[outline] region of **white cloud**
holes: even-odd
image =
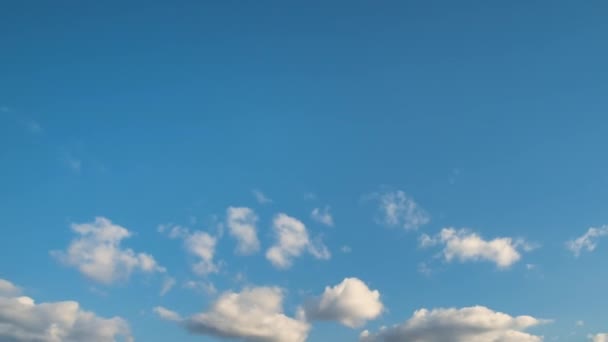
[[[601,334],[592,335],[588,335],[589,339],[593,342],[608,342],[608,333],[599,333]]]
[[[21,289],[10,282],[6,280],[2,279],[0,279],[0,296],[8,297],[12,296],[16,296],[20,294],[21,293]]]
[[[527,243],[522,240],[514,240],[508,237],[498,238],[491,240],[485,240],[478,235],[466,229],[457,230],[453,228],[444,228],[438,235],[433,237],[423,234],[420,238],[420,245],[423,247],[428,247],[440,244],[444,245],[442,252],[444,259],[449,262],[456,259],[462,262],[471,261],[480,261],[480,260],[493,262],[501,269],[507,268],[521,259],[521,255],[517,248],[525,250],[530,250],[532,245]]]
[[[262,191],[254,189],[252,192],[256,200],[259,204],[266,204],[274,202],[262,192]]]
[[[401,324],[390,327],[382,327],[378,333],[371,333],[366,330],[360,336],[360,342],[395,342],[399,341],[418,342],[442,342],[446,341],[459,342],[539,342],[544,339],[540,336],[534,336],[524,331],[529,328],[549,321],[540,320],[530,316],[521,316],[513,317],[507,314],[493,311],[483,306],[475,306],[458,309],[454,308],[429,310],[425,309],[417,310],[410,319]]]
[[[352,248],[349,246],[345,245],[340,248],[341,252],[347,254],[352,252]]]
[[[597,246],[597,239],[604,236],[608,236],[608,225],[605,225],[598,228],[593,227],[589,228],[587,232],[581,236],[573,240],[566,242],[567,249],[571,251],[576,257],[580,256],[581,251],[585,250],[589,252],[594,251]]]
[[[398,190],[399,191],[386,192],[372,195],[373,198],[377,198],[379,202],[378,211],[379,211],[378,222],[391,227],[401,227],[407,230],[415,230],[431,221],[427,212],[423,209],[410,197],[404,191]]]
[[[129,237],[133,234],[125,228],[114,224],[108,219],[103,217],[97,217],[93,223],[71,224],[71,230],[79,236],[72,240],[66,251],[52,251],[51,254],[68,266],[76,267],[82,274],[95,281],[106,284],[110,284],[122,280],[127,280],[134,270],[139,270],[147,273],[162,272],[167,271],[157,263],[153,256],[145,253],[136,253],[131,249],[121,247],[121,241]]]
[[[176,284],[176,280],[174,278],[170,277],[166,277],[163,282],[160,293],[161,297],[162,296],[166,295],[174,286]]]
[[[267,250],[266,257],[275,267],[283,269],[291,267],[294,258],[299,256],[306,250],[317,259],[329,259],[331,256],[326,246],[320,240],[310,241],[305,225],[302,222],[285,214],[282,213],[275,216],[273,223],[273,227],[276,238],[276,244]]]
[[[158,307],[153,308],[153,312],[158,315],[161,319],[171,321],[179,321],[182,319],[180,315],[179,314],[175,312],[160,306],[156,306]]]
[[[578,327],[584,326],[584,322],[583,320],[579,320],[576,322],[576,326],[580,326]]]
[[[174,321],[179,319],[179,323],[192,333],[214,336],[220,338],[241,340],[247,342],[306,342],[310,326],[307,322],[286,316],[283,312],[283,290],[273,287],[258,287],[244,290],[240,293],[230,292],[223,293],[211,306],[208,311],[196,314],[191,317],[180,320],[178,314],[164,308],[156,311],[162,318]]]
[[[106,319],[98,316],[92,312],[82,310],[78,302],[73,301],[51,302],[36,304],[33,298],[23,296],[19,297],[0,292],[0,340],[8,342],[76,342],[86,341],[95,342],[114,342],[119,336],[128,341],[133,341],[126,321],[118,317]],[[12,285],[9,288],[17,288],[6,280],[2,280],[0,283]]]
[[[218,239],[203,231],[197,231],[191,232],[188,228],[177,225],[160,225],[157,230],[161,233],[165,233],[172,239],[182,239],[184,243],[184,247],[188,253],[200,259],[192,265],[193,272],[202,276],[219,272],[219,267],[214,263],[215,250]]]
[[[370,290],[364,282],[356,278],[345,278],[341,283],[333,287],[326,287],[324,293],[319,297],[309,300],[304,306],[305,313],[308,320],[313,320],[336,321],[346,326],[353,328],[359,327],[365,324],[368,320],[372,320],[378,317],[382,312],[384,307],[380,299],[380,293],[376,290]]]
[[[258,217],[252,209],[244,207],[229,207],[227,210],[227,224],[229,229],[230,235],[237,239],[237,253],[245,255],[256,253],[260,248],[260,243],[257,234],[256,224]]]
[[[334,221],[332,216],[330,212],[330,208],[331,207],[327,206],[323,208],[314,208],[311,214],[312,219],[320,223],[330,227],[334,226]]]

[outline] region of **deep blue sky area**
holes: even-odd
[[[221,341],[227,337],[246,342],[397,341],[401,342],[466,341],[608,341],[607,257],[608,251],[608,1],[220,1],[1,1],[0,9],[0,281],[0,341],[17,342],[129,341]],[[78,302],[81,310],[94,313],[102,321],[71,325],[43,318],[44,302],[59,306],[66,300]],[[30,325],[10,319],[2,312],[23,312]],[[480,321],[506,319],[505,325],[479,327]],[[231,297],[240,322],[224,310]],[[28,307],[18,296],[28,296],[37,302]]]

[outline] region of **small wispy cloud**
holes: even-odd
[[[582,251],[586,250],[586,251],[590,252],[594,251],[597,246],[597,240],[601,237],[608,236],[608,225],[605,225],[598,228],[594,227],[589,228],[586,233],[576,239],[572,240],[566,242],[566,248],[572,252],[575,257],[579,257]]]
[[[173,288],[176,283],[176,282],[175,278],[170,277],[166,277],[163,282],[160,292],[160,296],[164,296],[165,295]]]
[[[76,173],[80,173],[82,168],[82,161],[79,159],[73,156],[72,154],[66,153],[64,156],[63,160],[66,166],[74,172]]]
[[[259,204],[268,204],[273,202],[272,199],[267,196],[261,191],[257,189],[253,189],[255,190],[252,190],[252,194],[253,194],[256,200]]]
[[[400,227],[406,230],[416,230],[420,227],[430,222],[430,215],[415,202],[413,198],[409,196],[401,189],[396,191],[388,191],[380,193],[374,193],[363,198],[368,199],[376,200],[378,204],[378,214],[376,218],[376,222],[390,227]]]
[[[347,254],[352,252],[352,248],[349,246],[345,245],[341,247],[340,250],[342,253]]]
[[[334,222],[333,217],[330,212],[330,207],[328,206],[323,207],[325,208],[314,208],[312,212],[311,213],[311,218],[316,221],[324,225],[332,227],[334,226]]]

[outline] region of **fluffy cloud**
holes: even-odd
[[[356,278],[346,278],[339,284],[333,287],[326,287],[324,292],[320,297],[309,300],[304,307],[306,318],[310,320],[315,320],[336,321],[346,326],[353,328],[359,327],[363,325],[369,320],[377,318],[383,312],[383,305],[380,299],[380,293],[376,290],[370,290],[364,282]]]
[[[230,235],[234,237],[237,241],[237,253],[245,255],[257,252],[260,248],[260,243],[257,236],[256,224],[258,217],[252,209],[244,207],[229,207],[227,210],[227,225],[229,229]]]
[[[379,223],[392,227],[401,227],[407,230],[416,230],[421,226],[426,224],[430,221],[430,217],[425,210],[421,208],[411,197],[407,196],[405,192],[398,190],[399,191],[388,192],[371,195],[378,200],[379,204],[378,209],[379,213],[378,220]]]
[[[534,248],[534,246],[522,240],[514,240],[508,237],[498,238],[491,240],[485,240],[478,235],[466,229],[457,230],[453,228],[443,228],[439,234],[433,237],[423,234],[420,239],[420,244],[423,248],[440,244],[444,245],[442,252],[444,259],[449,262],[456,259],[462,262],[483,260],[493,262],[500,268],[507,268],[521,259],[521,255],[518,249],[528,251]]]
[[[477,306],[458,309],[453,308],[447,309],[436,309],[432,310],[422,309],[416,311],[410,319],[401,324],[390,327],[384,327],[377,333],[363,332],[360,337],[360,342],[396,342],[400,341],[415,342],[442,342],[446,341],[461,342],[539,342],[544,339],[540,336],[534,336],[524,331],[529,328],[547,322],[530,316],[521,316],[513,317],[507,314],[493,311],[483,306]]]
[[[162,233],[167,233],[171,239],[182,239],[184,243],[184,247],[188,253],[198,258],[198,261],[193,264],[192,267],[193,272],[202,276],[212,273],[218,272],[219,268],[214,262],[215,250],[217,239],[206,232],[200,231],[191,232],[188,228],[176,225],[175,226],[167,225],[160,225],[157,230]]]
[[[179,314],[164,308],[156,308],[155,312],[162,318],[172,321],[177,321],[189,331],[196,334],[212,335],[220,338],[239,339],[248,342],[305,342],[310,328],[309,324],[304,321],[288,317],[284,314],[282,309],[283,293],[281,289],[272,287],[258,287],[256,288],[246,289],[239,293],[227,292],[221,295],[211,306],[207,312],[200,313],[185,319],[180,319]]]
[[[602,334],[590,335],[589,338],[592,342],[608,342],[608,333],[600,333]]]
[[[317,259],[329,259],[331,256],[327,248],[319,239],[311,241],[305,226],[301,221],[282,213],[275,216],[273,223],[273,227],[276,238],[276,244],[267,250],[266,257],[275,267],[283,269],[291,267],[293,258],[300,256],[306,250]]]
[[[594,251],[597,245],[597,239],[603,236],[608,236],[608,225],[605,225],[598,228],[593,227],[589,228],[587,232],[581,236],[573,240],[571,240],[566,243],[566,247],[577,257],[580,255],[581,251],[585,250],[589,252]]]
[[[329,206],[327,206],[323,208],[314,208],[312,212],[311,213],[311,218],[316,221],[327,226],[333,227],[332,226],[334,225],[334,221],[332,215],[331,215]]]
[[[71,224],[71,230],[79,236],[72,240],[66,251],[52,251],[51,254],[67,265],[77,268],[82,274],[95,281],[106,284],[110,284],[120,280],[125,280],[129,278],[133,271],[138,270],[148,273],[159,272],[165,272],[164,268],[157,263],[153,256],[145,253],[136,253],[131,249],[121,247],[121,241],[129,237],[133,234],[125,228],[114,224],[108,219],[103,217],[96,217],[93,223]]]
[[[99,317],[92,312],[82,310],[78,302],[73,301],[51,302],[37,304],[32,298],[24,296],[19,297],[9,295],[5,293],[0,293],[0,340],[7,342],[79,342],[83,341],[98,342],[114,342],[119,336],[128,341],[132,341],[128,325],[122,318],[116,317],[107,319]],[[18,288],[5,280],[0,280],[1,284],[8,285],[12,288]]]
[[[2,279],[0,279],[0,296],[10,297],[11,296],[16,296],[20,294],[21,293],[21,289],[10,282],[6,280]]]

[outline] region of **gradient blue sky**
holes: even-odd
[[[608,223],[608,96],[608,3],[601,1],[305,1],[187,1],[176,3],[153,1],[5,1],[0,8],[0,230],[0,277],[17,285],[38,302],[73,300],[102,317],[124,317],[137,341],[217,341],[212,335],[191,335],[172,322],[163,321],[151,311],[159,305],[187,315],[205,311],[223,292],[258,286],[277,286],[285,289],[284,314],[293,317],[299,304],[352,276],[380,292],[385,311],[356,330],[331,322],[313,322],[308,341],[356,341],[361,331],[404,322],[419,308],[460,308],[479,305],[514,316],[526,315],[554,321],[527,330],[550,341],[587,341],[587,335],[608,332],[607,260],[608,237],[597,236],[597,248],[575,255],[566,243]],[[134,272],[128,279],[108,284],[98,283],[49,253],[66,249],[75,236],[69,225],[91,222],[100,215],[134,233],[120,246],[153,255],[167,274]],[[521,258],[503,270],[490,260],[447,260],[439,255],[443,246],[421,247],[423,233],[433,238],[445,227],[466,228],[487,240],[504,237],[524,240],[535,247],[530,252],[520,245]],[[332,256],[321,261],[304,252],[287,271],[276,269],[264,255],[274,242],[273,217],[282,212],[303,222],[311,238],[320,237]],[[215,257],[221,272],[200,277],[191,271],[192,259],[178,241],[156,231],[159,225],[172,223],[218,236]],[[255,255],[234,255],[235,240],[222,230],[229,206],[251,208],[259,218],[256,226],[261,248]],[[415,231],[384,225],[381,198],[402,191],[431,217]],[[218,294],[197,293],[182,286],[189,280],[212,282]],[[329,207],[335,224],[330,228],[311,218],[312,209]],[[166,276],[176,279],[175,287],[163,297],[158,293]],[[273,202],[259,203],[252,191],[261,191]]]

